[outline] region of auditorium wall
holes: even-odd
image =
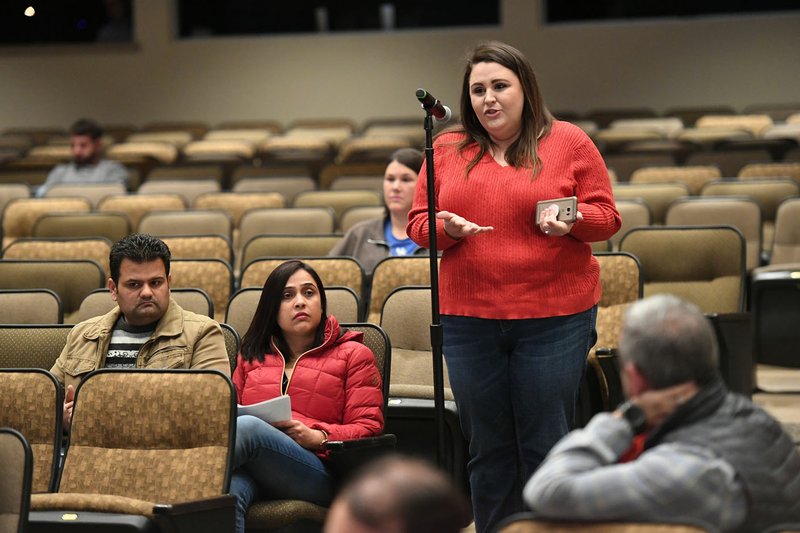
[[[423,86],[456,110],[464,58],[467,49],[476,41],[496,38],[515,44],[530,57],[550,108],[583,112],[593,108],[644,106],[660,111],[672,106],[724,104],[740,108],[753,103],[800,102],[800,12],[730,17],[547,26],[542,24],[538,0],[501,0],[501,27],[263,37],[175,39],[172,0],[136,0],[136,45],[52,47],[0,47],[0,129],[18,126],[65,126],[79,116],[93,116],[105,122],[141,125],[154,120],[202,120],[213,124],[226,119],[275,119],[284,123],[305,117],[348,117],[360,122],[368,118],[421,115],[413,93]]]

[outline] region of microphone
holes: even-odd
[[[424,109],[431,112],[431,115],[439,122],[445,122],[449,121],[452,115],[451,109],[442,103],[432,95],[423,89],[421,88],[416,91],[416,96],[421,103]]]

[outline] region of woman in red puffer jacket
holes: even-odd
[[[248,405],[286,394],[291,398],[292,420],[270,423],[253,416],[238,416],[234,468],[230,491],[237,499],[237,532],[243,532],[247,507],[256,499],[298,499],[326,505],[331,501],[333,480],[325,463],[325,443],[329,440],[344,440],[379,435],[383,429],[383,399],[380,376],[372,352],[362,342],[363,334],[341,330],[334,316],[327,317],[324,288],[318,275],[310,266],[300,261],[288,261],[278,266],[267,279],[253,320],[244,337],[233,379],[240,404]]]

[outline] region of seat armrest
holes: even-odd
[[[214,533],[220,531],[233,531],[235,523],[236,500],[234,496],[228,495],[222,495],[199,500],[172,504],[158,504],[153,507],[154,518],[159,525],[160,531],[172,533]]]
[[[355,471],[369,461],[383,455],[394,452],[396,445],[396,436],[392,434],[384,434],[378,436],[359,439],[339,441],[330,441],[325,445],[328,452],[328,464],[329,468],[340,482],[346,479]]]

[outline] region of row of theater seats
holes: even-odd
[[[797,264],[756,273],[748,283],[744,266],[746,246],[741,234],[731,227],[718,227],[655,227],[634,229],[621,243],[621,252],[595,254],[601,266],[602,298],[599,305],[597,323],[598,341],[588,360],[595,370],[599,394],[583,412],[588,413],[613,406],[614,388],[603,348],[616,348],[624,310],[637,298],[661,292],[673,293],[696,303],[711,319],[721,341],[721,368],[731,387],[747,395],[753,391],[753,361],[787,366],[793,364],[793,352],[800,341],[791,321],[797,319],[798,302],[791,297],[798,294]],[[386,284],[373,288],[376,305],[365,319],[381,327],[391,341],[390,396],[400,405],[410,406],[417,410],[414,416],[429,415],[433,387],[428,338],[430,295],[427,258],[390,258],[376,270],[376,278],[386,280]],[[320,273],[326,285],[332,313],[347,321],[359,318],[357,293],[342,277],[341,258],[308,259]],[[261,294],[255,287],[236,292],[223,315],[215,314],[223,324],[232,364],[237,351],[239,335],[246,330]],[[11,344],[0,344],[5,366],[39,366],[48,369],[60,351],[63,342],[47,348],[40,344],[28,349],[13,349]],[[175,289],[174,297],[188,308],[213,315],[212,306],[202,291]],[[98,291],[81,300],[80,311],[88,315],[105,312],[112,304],[104,291]],[[21,294],[11,292],[0,296],[7,299],[3,308],[25,309],[18,298]],[[34,329],[41,326],[1,326],[0,336]],[[451,392],[446,388],[446,399],[450,403],[450,424],[458,434]],[[264,260],[262,279],[279,261]],[[29,342],[46,342],[40,332],[29,335]],[[455,460],[453,468],[463,473],[461,460]],[[175,275],[178,280],[181,261],[175,261]],[[52,326],[64,335],[69,326]],[[769,389],[769,382],[759,383],[759,388]],[[401,429],[405,419],[398,414]],[[460,457],[464,457],[464,448],[458,448]],[[406,417],[413,411],[402,411]]]
[[[117,131],[108,136],[108,156],[135,167],[138,174],[131,185],[134,190],[156,166],[215,163],[225,167],[223,185],[228,189],[236,180],[231,176],[232,168],[243,165],[305,163],[316,180],[321,168],[332,163],[345,164],[365,162],[384,163],[389,155],[400,147],[422,147],[425,134],[418,119],[388,119],[370,123],[360,131],[348,120],[307,121],[282,130],[278,125],[261,122],[230,124],[214,129],[195,123],[167,123],[141,131]],[[590,119],[570,118],[591,136],[612,167],[622,166],[626,160],[645,158],[663,165],[686,164],[694,166],[712,163],[720,157],[759,162],[800,160],[800,109],[793,109],[794,113],[708,114],[692,118],[690,123],[676,116],[659,117],[652,113],[629,113],[619,110],[616,119],[597,122]],[[42,168],[70,159],[67,136],[44,130],[17,128],[0,135],[0,163],[7,171]],[[727,177],[735,175],[726,164],[717,163]],[[628,172],[615,168],[622,182],[627,179]]]
[[[68,447],[61,464],[63,389],[47,370],[63,347],[70,326],[0,326],[0,380],[7,394],[0,401],[0,427],[14,428],[28,444],[28,483],[15,486],[16,475],[4,454],[4,476],[0,481],[5,503],[11,490],[34,494],[29,498],[20,498],[22,523],[37,531],[61,531],[65,526],[103,530],[192,532],[232,530],[235,502],[227,493],[231,478],[236,417],[236,397],[231,381],[219,372],[195,370],[100,370],[84,377],[77,389]],[[286,500],[278,501],[255,501],[247,515],[247,530],[271,530],[299,520],[311,520],[319,526],[325,519],[326,508],[307,502]],[[390,449],[398,439],[389,435],[349,442],[345,452],[331,445],[330,459],[336,472],[346,476],[348,467],[373,454],[376,442]],[[384,412],[388,402],[388,376],[391,354],[389,341],[379,327],[371,324],[342,324],[349,329],[362,332],[384,380]],[[234,343],[227,346],[233,364],[238,349],[238,337],[234,334]],[[4,504],[4,525],[9,525],[11,512]],[[227,344],[232,329],[223,327]],[[32,357],[4,357],[11,352]],[[135,417],[131,418],[131,406],[136,404]]]
[[[258,156],[263,157],[285,149],[327,151],[341,161],[347,161],[369,152],[389,149],[388,143],[398,147],[423,145],[424,135],[421,117],[403,119],[372,120],[359,129],[351,120],[341,119],[297,122],[284,129],[274,122],[256,121],[223,124],[215,128],[198,122],[172,123],[146,126],[143,131],[111,126],[105,140],[113,155],[129,155],[135,151],[150,151],[151,156],[174,162],[179,157],[187,160],[223,156],[245,160]],[[614,113],[579,115],[561,111],[556,116],[579,125],[600,145],[615,148],[632,142],[673,140],[688,145],[708,146],[719,141],[782,140],[797,141],[800,134],[800,103],[793,109],[786,109],[779,112],[722,113],[718,110],[687,117],[678,116],[657,116],[655,112],[618,110]],[[17,150],[17,156],[31,159],[58,158],[58,148],[69,144],[69,139],[65,132],[46,128],[16,128],[5,131],[0,138],[0,147]],[[161,145],[161,150],[156,150],[156,144]]]

